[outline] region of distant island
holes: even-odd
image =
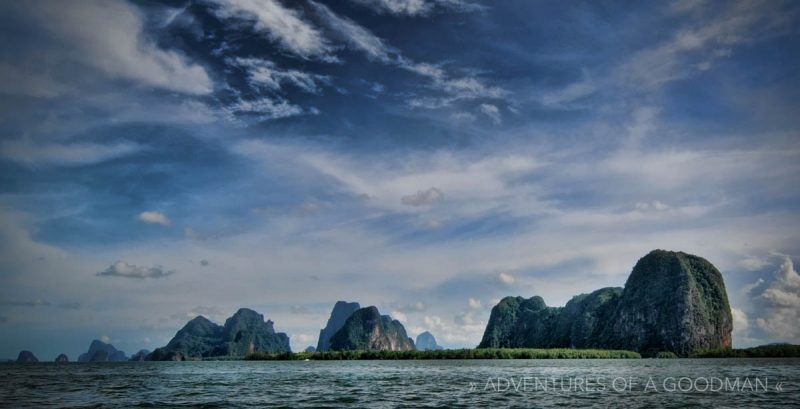
[[[623,288],[609,287],[573,297],[564,307],[548,307],[541,297],[506,297],[493,307],[481,341],[476,349],[444,349],[436,343],[434,335],[427,331],[420,333],[415,341],[409,337],[402,323],[388,315],[382,315],[376,306],[363,307],[357,302],[336,301],[325,327],[320,332],[317,347],[309,346],[304,352],[292,353],[287,334],[275,330],[274,323],[255,311],[242,307],[221,326],[200,315],[186,323],[166,345],[151,352],[144,349],[129,357],[106,342],[94,339],[86,352],[78,357],[79,362],[165,361],[237,359],[262,360],[437,359],[635,358],[718,357],[800,357],[800,345],[776,344],[744,349],[732,349],[732,315],[722,275],[710,262],[701,257],[681,252],[654,250],[638,260]],[[39,362],[31,351],[21,351],[16,363]],[[55,362],[68,363],[68,356],[60,354]]]

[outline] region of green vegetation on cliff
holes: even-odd
[[[695,351],[731,347],[732,317],[721,273],[709,262],[702,258],[681,252],[654,250],[638,261],[627,281],[624,288],[606,288],[574,297],[563,307],[547,307],[541,297],[505,297],[493,308],[479,348],[591,348],[633,350],[651,357],[662,351],[688,357]]]
[[[286,352],[290,351],[288,335],[281,333],[275,333],[272,321],[264,321],[264,316],[252,310],[243,308],[235,313],[232,317],[228,318],[223,326],[218,325],[201,316],[194,318],[185,325],[166,346],[157,349],[147,356],[146,360],[194,360],[212,358],[241,358],[252,352]]]
[[[256,353],[248,355],[245,359],[252,360],[390,360],[430,360],[453,359],[639,359],[641,355],[632,351],[587,349],[540,349],[522,348],[512,349],[490,348],[488,349],[463,349],[394,351],[380,350],[336,351],[309,353],[305,352],[273,354],[265,353]]]

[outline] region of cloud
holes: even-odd
[[[164,213],[156,211],[144,211],[138,215],[138,219],[144,223],[153,224],[158,224],[164,226],[171,226],[172,222]]]
[[[35,143],[31,140],[10,140],[0,143],[0,155],[5,158],[20,163],[38,166],[60,165],[67,166],[83,165],[101,162],[136,152],[141,149],[138,145],[126,143],[120,143],[105,145],[86,143],[63,144],[42,142]]]
[[[106,335],[102,335],[100,338],[101,341],[105,343],[109,343],[111,341],[110,337]]]
[[[246,70],[250,84],[255,88],[263,88],[274,91],[280,91],[284,84],[290,84],[308,93],[317,94],[321,92],[321,85],[330,83],[330,77],[323,75],[314,74],[292,69],[286,70],[279,69],[272,61],[256,58],[229,58],[225,60],[229,65],[240,67]]]
[[[209,261],[205,259],[204,259],[200,260],[200,262],[201,266],[205,266],[204,267],[209,265]]]
[[[64,92],[70,85],[58,85],[49,89],[48,82],[62,83],[60,79],[55,79],[51,74],[72,63],[85,64],[111,77],[132,80],[145,85],[184,93],[201,95],[210,93],[214,85],[204,68],[191,62],[179,52],[162,49],[145,35],[142,15],[135,7],[122,0],[89,0],[72,4],[58,2],[45,5],[38,2],[11,4],[5,6],[15,9],[22,9],[21,14],[33,20],[44,32],[53,37],[45,59],[36,58],[37,64],[31,67],[23,66],[19,69],[29,72],[36,79],[33,95],[52,96]],[[30,60],[19,59],[21,65]],[[7,84],[0,87],[7,90]]]
[[[363,52],[370,58],[386,63],[391,61],[389,54],[392,50],[379,38],[363,27],[357,24],[351,20],[337,15],[330,10],[327,6],[311,1],[309,3],[327,26],[339,35],[352,47]]]
[[[501,114],[497,106],[489,104],[481,104],[479,107],[480,111],[485,115],[496,125],[500,125],[502,122]]]
[[[750,255],[740,260],[739,264],[748,271],[757,271],[762,269],[766,267],[770,264],[769,260],[763,257],[752,255]]]
[[[305,111],[304,109],[296,105],[290,103],[284,99],[279,97],[275,98],[265,97],[251,100],[240,100],[223,108],[223,112],[231,119],[235,119],[236,114],[248,114],[253,115],[260,120],[270,120],[284,118],[306,114],[315,114],[314,110]]]
[[[497,276],[497,282],[504,285],[510,285],[515,284],[516,280],[515,276],[508,272],[500,272]]]
[[[10,301],[6,301],[0,302],[0,305],[19,307],[32,307],[49,306],[52,304],[48,301],[43,299],[37,298],[38,299],[26,300]]]
[[[739,1],[722,5],[720,10],[715,10],[712,19],[696,19],[673,34],[670,39],[657,46],[642,50],[632,56],[618,71],[619,78],[624,82],[632,83],[634,86],[652,90],[667,82],[684,79],[710,68],[713,61],[730,55],[732,46],[755,42],[761,37],[777,32],[791,25],[791,20],[788,16],[796,13],[784,9],[785,5],[778,2],[764,3],[745,1]],[[701,10],[695,6],[678,7],[683,12]]]
[[[236,19],[250,22],[254,31],[262,33],[272,41],[278,44],[284,49],[304,58],[314,58],[330,62],[337,61],[336,57],[331,54],[332,48],[319,30],[303,19],[298,11],[287,8],[275,0],[208,0],[215,4],[213,11],[220,19]]]
[[[731,307],[733,322],[733,332],[739,336],[748,334],[749,325],[749,321],[746,313],[739,309]]]
[[[401,311],[393,310],[390,314],[391,317],[403,323],[405,323],[409,322],[407,315]]]
[[[460,0],[350,0],[356,3],[368,7],[376,13],[385,14],[416,16],[424,16],[429,14],[437,7],[450,10],[465,12],[482,10],[484,7],[476,3]]]
[[[312,314],[314,313],[305,306],[301,305],[293,305],[291,306],[290,307],[290,313],[294,315],[307,315]]]
[[[649,202],[638,202],[635,204],[635,208],[640,211],[646,212],[650,211],[654,211],[659,212],[669,210],[670,206],[658,200],[656,200]]]
[[[175,270],[164,270],[162,266],[156,265],[152,267],[141,267],[122,261],[117,261],[106,269],[95,274],[98,276],[117,277],[140,279],[151,278],[156,279],[166,277],[175,273]]]
[[[800,342],[800,326],[797,325],[800,320],[800,275],[795,271],[792,259],[786,256],[778,269],[774,274],[773,279],[754,299],[763,309],[762,315],[755,320],[758,327],[770,334],[773,338],[789,342]]]
[[[410,206],[429,206],[441,203],[444,199],[444,195],[441,190],[435,187],[432,187],[423,191],[419,191],[412,195],[403,196],[401,199],[401,203]]]
[[[409,313],[414,312],[423,312],[427,310],[428,306],[424,303],[420,301],[415,302],[410,304],[406,304],[400,305],[395,307],[394,310],[397,311]]]
[[[468,300],[468,304],[471,309],[480,309],[482,308],[482,304],[480,300],[478,299],[473,298],[469,298]]]

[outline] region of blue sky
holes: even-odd
[[[477,345],[492,306],[504,295],[543,296],[549,305],[563,305],[571,296],[605,286],[622,286],[636,260],[657,247],[705,256],[723,272],[734,312],[736,346],[800,341],[800,278],[793,263],[798,261],[800,62],[799,5],[782,1],[566,2],[439,0],[372,0],[324,1],[234,0],[172,1],[11,1],[0,5],[0,337],[0,356],[12,357],[25,348],[48,360],[63,352],[75,358],[95,338],[107,339],[128,353],[162,346],[187,320],[200,313],[219,323],[241,306],[256,308],[290,336],[294,350],[313,344],[337,299],[373,305],[403,321],[412,336],[429,329],[447,347]]]

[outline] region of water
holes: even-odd
[[[540,407],[544,408],[586,406],[605,407],[800,407],[800,359],[705,359],[645,360],[482,360],[404,361],[179,362],[5,364],[0,365],[0,407],[208,407],[390,407]],[[737,376],[740,380],[739,390],[701,391],[708,386],[702,379],[728,379],[730,387]],[[669,391],[674,383],[669,380],[682,378],[683,390]],[[657,390],[644,389],[650,377]],[[745,377],[754,386],[742,388]],[[756,377],[763,383],[755,386]]]

